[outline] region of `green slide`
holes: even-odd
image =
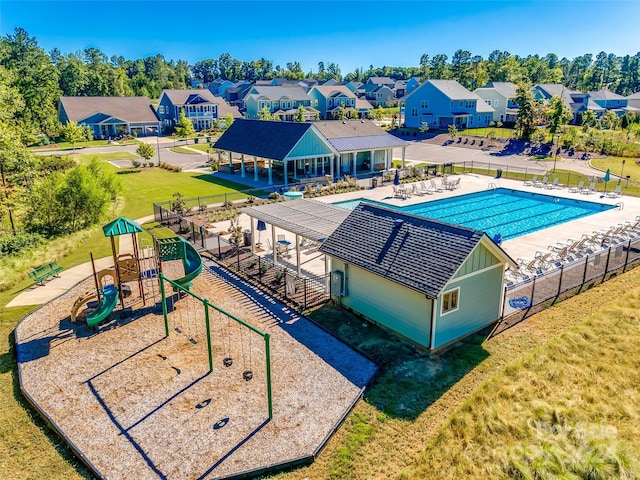
[[[86,319],[88,326],[93,327],[97,326],[102,321],[114,310],[118,302],[118,291],[114,285],[107,285],[102,291],[102,298],[98,307],[86,315]]]
[[[180,238],[184,245],[185,251],[184,250],[183,263],[185,276],[174,281],[188,290],[191,285],[191,281],[201,273],[202,269],[202,260],[200,255],[194,247],[188,242]]]

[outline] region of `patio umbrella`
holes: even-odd
[[[400,182],[399,176],[399,172],[396,168],[394,179],[393,181],[394,185],[398,186]]]
[[[605,186],[604,190],[606,193],[607,185],[608,181],[610,181],[610,169],[608,168],[605,173],[603,180],[605,182]]]
[[[259,233],[258,236],[258,243],[260,243],[260,237],[261,231],[265,231],[267,229],[266,226],[265,222],[261,220],[258,220],[257,225],[257,227],[256,227]]]

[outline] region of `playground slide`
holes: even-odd
[[[187,289],[191,286],[191,281],[201,273],[202,269],[202,260],[200,255],[194,247],[188,242],[182,239],[180,239],[185,245],[185,254],[183,260],[183,264],[185,273],[184,277],[174,280],[178,284]]]
[[[102,291],[102,298],[98,307],[94,310],[88,313],[87,314],[86,318],[88,326],[93,327],[97,326],[102,321],[114,310],[118,302],[118,290],[112,285],[107,285]]]
[[[75,323],[77,316],[78,312],[82,306],[91,301],[97,298],[97,293],[94,291],[88,291],[81,295],[75,302],[72,308],[71,313],[71,321]]]

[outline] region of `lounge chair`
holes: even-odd
[[[568,191],[571,193],[579,193],[584,187],[584,181],[580,181],[576,186],[570,187]]]
[[[623,195],[621,191],[622,187],[619,183],[612,192],[607,192],[606,195],[607,198],[617,198]]]
[[[559,179],[556,177],[555,177],[552,183],[549,183],[545,185],[545,188],[550,189],[561,189],[565,186],[563,184],[559,184]]]
[[[544,176],[542,180],[537,182],[532,185],[537,188],[541,188],[545,187],[548,183],[548,176]]]
[[[438,186],[434,179],[430,179],[432,180],[430,181],[433,191],[438,192],[442,192],[443,190],[441,186]]]
[[[422,193],[423,194],[433,194],[433,189],[429,187],[426,186],[425,182],[421,181],[420,184],[420,190]]]
[[[579,193],[584,194],[591,194],[596,192],[596,184],[595,182],[591,182],[588,188],[585,188],[581,189]]]
[[[396,198],[403,198],[403,196],[398,186],[394,185],[392,185],[393,191],[393,197]]]
[[[412,195],[423,196],[423,192],[419,191],[416,184],[412,184],[411,189],[411,193]]]
[[[538,182],[538,175],[534,175],[530,180],[526,180],[523,182],[523,186],[532,186],[536,183]]]

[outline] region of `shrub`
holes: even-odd
[[[133,167],[135,168],[139,168],[141,166],[141,162],[135,159],[132,159],[131,162]]]
[[[14,255],[19,253],[24,249],[36,247],[43,243],[44,240],[42,236],[36,233],[22,232],[15,235],[0,237],[0,254],[5,255]]]
[[[148,163],[147,161],[147,165],[148,167],[152,167],[154,166],[154,162],[153,161],[149,161]]]

